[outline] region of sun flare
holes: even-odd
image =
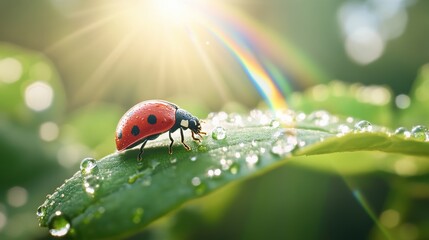
[[[77,103],[88,97],[103,98],[111,92],[115,92],[114,96],[120,99],[129,97],[130,89],[136,98],[155,98],[182,95],[197,97],[208,102],[214,99],[224,102],[230,101],[255,102],[257,94],[273,109],[288,107],[285,99],[290,91],[289,83],[298,79],[302,83],[315,78],[312,70],[303,63],[299,65],[296,61],[302,62],[301,58],[288,43],[285,39],[281,39],[251,16],[226,0],[126,0],[112,2],[90,12],[73,13],[77,16],[84,16],[88,13],[96,13],[98,18],[55,43],[47,51],[68,50],[64,47],[68,45],[76,51],[63,53],[76,59],[88,55],[87,51],[95,51],[91,47],[98,46],[94,49],[110,49],[103,52],[97,52],[96,66],[89,69],[83,84],[76,84],[77,92],[74,98]],[[78,38],[90,39],[86,46],[73,46],[73,40]],[[121,79],[122,85],[116,78],[126,71],[127,77]],[[92,91],[95,87],[99,88],[96,94]]]

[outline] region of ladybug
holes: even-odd
[[[174,142],[171,134],[180,128],[181,142],[185,149],[189,151],[191,149],[184,141],[184,137],[183,130],[191,129],[192,137],[195,141],[201,142],[202,134],[207,134],[201,131],[201,127],[199,119],[188,112],[180,108],[175,104],[162,100],[149,100],[138,103],[125,113],[120,120],[117,127],[115,139],[116,143],[116,147],[118,151],[132,148],[142,143],[138,157],[139,161],[143,153],[143,149],[147,141],[156,139],[160,135],[168,131],[171,142],[169,146],[169,154],[172,154],[172,146]],[[196,133],[200,138],[195,137]]]

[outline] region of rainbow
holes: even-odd
[[[287,99],[293,89],[289,85],[293,80],[299,85],[312,85],[320,81],[323,75],[314,67],[310,63],[306,58],[292,47],[285,39],[281,39],[258,23],[240,12],[228,7],[212,4],[198,5],[198,11],[204,14],[198,19],[205,19],[204,27],[212,33],[228,50],[239,63],[256,89],[263,99],[272,110],[283,109],[288,108]]]

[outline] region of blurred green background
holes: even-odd
[[[105,1],[61,0],[0,0],[0,239],[49,239],[47,230],[38,227],[35,211],[47,195],[79,169],[80,160],[87,156],[98,158],[115,151],[113,136],[118,120],[127,109],[136,103],[148,99],[167,99],[203,118],[211,111],[246,111],[261,105],[260,86],[251,81],[249,74],[254,68],[244,65],[239,51],[217,33],[217,29],[225,30],[225,34],[237,34],[233,39],[247,48],[264,67],[275,66],[278,71],[270,71],[271,77],[279,81],[292,109],[311,111],[322,107],[334,113],[363,118],[394,128],[400,125],[429,124],[427,116],[395,118],[397,112],[408,110],[413,81],[425,75],[418,70],[429,61],[429,1],[417,0],[306,1],[302,0],[204,0],[199,1],[151,0]],[[388,239],[378,226],[382,224],[395,231],[394,239],[423,239],[428,233],[429,218],[416,212],[428,214],[429,191],[426,174],[405,178],[383,171],[376,167],[345,175],[291,163],[243,183],[235,184],[178,211],[150,227],[135,238],[212,239]],[[391,102],[382,104],[384,108],[354,108],[335,99],[317,106],[301,99],[309,95],[317,100],[317,93],[328,91],[323,86],[334,80],[371,85],[385,85]],[[359,199],[360,194],[365,195],[370,212]],[[201,202],[210,202],[211,209],[203,208]],[[213,22],[219,24],[217,28],[204,28]],[[413,181],[414,193],[406,188]]]

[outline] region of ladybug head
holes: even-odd
[[[201,125],[199,119],[188,112],[182,109],[178,109],[176,112],[176,125],[177,123],[180,127],[181,128],[185,130],[189,128],[191,131],[197,134],[199,134],[201,131]]]
[[[201,125],[199,119],[193,116],[192,115],[192,119],[189,120],[189,129],[193,132],[197,134],[199,134],[201,131]]]

